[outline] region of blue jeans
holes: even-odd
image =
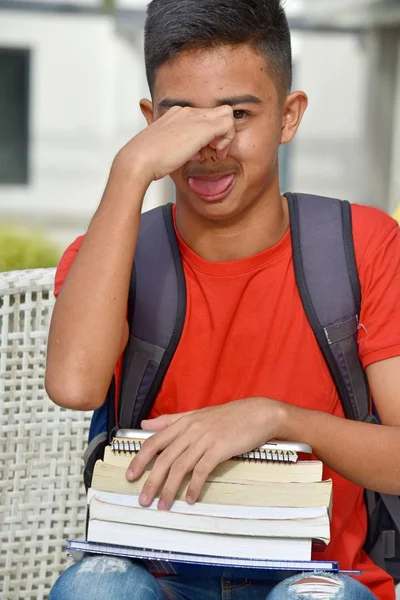
[[[99,556],[86,558],[67,569],[57,582],[50,593],[49,600],[285,600],[351,600],[376,600],[375,596],[364,586],[351,578],[329,574],[303,575],[290,578],[278,584],[266,581],[235,580],[231,581],[212,578],[183,577],[177,576],[156,579],[143,567],[127,559]],[[313,584],[314,589],[301,587],[304,579]],[[328,583],[329,589],[325,587]]]

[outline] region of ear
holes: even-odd
[[[285,144],[292,141],[299,127],[308,105],[308,98],[306,94],[300,90],[289,95],[288,96],[285,102],[283,110],[283,115],[281,137],[281,144]]]
[[[153,111],[153,105],[151,101],[147,99],[142,99],[140,102],[140,109],[146,120],[148,125],[152,124],[154,120]]]

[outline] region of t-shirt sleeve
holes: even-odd
[[[360,358],[365,368],[374,363],[400,355],[400,229],[396,222],[386,215],[381,217],[383,226],[380,230],[380,235],[375,236],[364,256],[361,268],[359,267],[362,292],[362,306],[360,318],[359,341]]]
[[[70,245],[64,253],[61,259],[56,272],[54,288],[54,295],[57,297],[59,294],[62,286],[73,263],[77,255],[83,240],[85,236],[80,236]]]

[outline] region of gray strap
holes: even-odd
[[[107,432],[103,432],[99,434],[98,434],[89,444],[85,452],[83,458],[85,466],[86,465],[93,452],[98,448],[98,446],[102,444],[107,441],[108,437],[108,436]]]
[[[161,363],[165,352],[165,349],[155,345],[149,343],[134,337],[132,337],[132,343],[131,347],[133,352],[139,354],[148,361],[152,361],[157,363]]]
[[[386,570],[385,559],[385,554],[384,543],[382,535],[380,535],[377,540],[373,548],[369,551],[368,555],[375,565],[379,566],[381,569]]]
[[[119,426],[128,427],[139,427],[142,419],[147,417],[157,397],[166,373],[180,340],[186,315],[186,287],[181,256],[174,226],[172,205],[166,205],[145,213],[141,217],[139,236],[135,254],[135,261],[131,279],[128,308],[128,321],[131,335],[124,356],[122,387],[119,402]]]
[[[400,497],[392,495],[384,494],[379,494],[386,507],[393,521],[398,532],[400,533]]]
[[[376,493],[370,490],[366,490],[365,493],[365,498],[368,516],[370,518],[375,510],[376,506]]]
[[[370,417],[370,403],[368,399],[365,395],[365,373],[360,367],[360,362],[358,354],[356,342],[352,335],[331,345],[331,350],[342,372],[347,374],[344,380],[347,389],[349,402],[351,402],[351,418],[360,421],[367,421]],[[360,402],[360,398],[365,398],[365,402]]]
[[[367,380],[358,355],[357,332],[359,309],[359,286],[352,234],[351,211],[350,205],[339,200],[308,195],[296,194],[287,194],[289,204],[294,265],[298,289],[309,321],[331,373],[343,405],[345,414],[349,418],[360,420],[370,420],[370,397]]]
[[[124,390],[129,390],[129,397],[124,394],[120,409],[120,427],[129,429],[132,425],[135,407],[134,400],[137,396],[144,377],[150,363],[160,364],[164,356],[165,350],[157,346],[131,336],[128,345],[129,366],[126,379],[124,383]]]
[[[358,330],[358,317],[352,317],[352,318],[343,322],[332,325],[325,328],[325,333],[329,344],[335,344],[352,337],[357,334]]]

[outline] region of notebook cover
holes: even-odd
[[[339,573],[339,564],[334,561],[290,561],[238,559],[234,560],[230,558],[219,558],[188,554],[182,554],[153,551],[146,551],[142,549],[90,542],[75,540],[68,540],[67,548],[73,559],[78,560],[87,554],[96,554],[130,558],[143,562],[150,572],[154,574],[173,575],[195,575],[230,579],[234,578],[269,579],[283,579],[300,572],[328,572]]]

